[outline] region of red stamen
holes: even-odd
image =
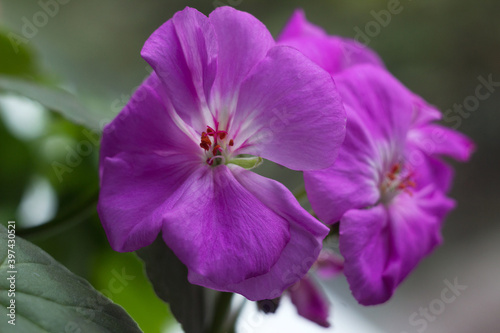
[[[207,132],[209,136],[214,136],[216,133],[216,131],[212,128],[209,126],[207,126]]]
[[[222,131],[218,131],[218,135],[221,140],[224,140],[225,136],[226,138],[227,132],[223,131]]]
[[[229,146],[233,146],[234,144],[234,142],[232,138],[229,142]]]
[[[207,151],[209,150],[212,143],[209,137],[208,137],[206,132],[203,132],[201,136],[201,140],[200,147]]]
[[[214,145],[216,146],[214,147],[212,152],[214,156],[217,155],[218,152],[222,152],[222,150],[220,146],[221,145],[216,144],[218,145]]]
[[[390,173],[394,175],[395,174],[399,172],[400,170],[400,164],[398,163],[399,164],[395,164],[392,168],[390,172]]]

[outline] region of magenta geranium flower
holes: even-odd
[[[452,169],[439,158],[444,155],[463,161],[467,161],[474,148],[473,144],[465,135],[432,123],[440,119],[442,113],[396,81],[386,70],[382,62],[375,52],[353,40],[327,35],[322,29],[307,22],[301,10],[295,12],[279,39],[279,43],[295,47],[330,73],[336,80],[348,114],[347,136],[335,165],[322,171],[305,172],[306,189],[313,208],[321,220],[329,224],[340,222],[340,249],[345,258],[345,274],[355,297],[359,302],[366,305],[384,302],[391,296],[395,289],[421,259],[431,252],[441,241],[440,229],[443,218],[455,204],[444,195],[451,185]]]
[[[354,40],[338,36],[333,36],[329,35],[321,28],[307,21],[303,10],[298,9],[294,13],[281,33],[277,40],[279,44],[291,46],[299,50],[305,55],[331,74],[336,74],[349,67],[361,64],[371,64],[382,67],[384,66],[382,61],[375,52]]]
[[[344,135],[345,114],[331,77],[319,67],[293,48],[276,45],[266,27],[251,15],[226,7],[217,9],[207,17],[190,7],[181,11],[159,28],[146,42],[141,54],[155,70],[140,87],[125,108],[104,131],[100,159],[101,187],[98,209],[101,220],[111,245],[116,251],[133,251],[152,243],[161,231],[165,242],[188,268],[188,278],[191,283],[223,291],[237,292],[252,300],[275,298],[304,275],[317,257],[328,229],[308,214],[282,184],[249,171],[265,158],[294,170],[313,170],[331,166]]]
[[[384,70],[370,65],[360,65],[345,70],[335,77],[348,115],[347,136],[337,160],[332,167],[319,171],[305,172],[306,189],[313,208],[321,220],[330,224],[340,221],[339,247],[345,259],[344,272],[355,298],[362,304],[367,305],[380,303],[389,299],[395,289],[414,267],[441,242],[441,225],[444,217],[454,206],[454,202],[445,196],[452,170],[438,159],[438,155],[446,155],[463,160],[468,159],[473,149],[472,143],[464,136],[438,126],[421,123],[423,119],[429,116],[427,108],[415,111],[415,96]],[[432,141],[432,146],[424,147],[418,143],[418,137],[434,129],[440,132],[439,141]]]

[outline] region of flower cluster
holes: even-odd
[[[342,266],[355,298],[364,305],[385,302],[417,263],[441,242],[440,229],[444,217],[455,205],[446,195],[451,183],[451,168],[439,158],[444,155],[463,161],[469,158],[474,146],[465,136],[435,124],[441,113],[407,89],[390,74],[374,52],[351,40],[331,36],[306,21],[301,10],[295,13],[276,42],[263,24],[250,15],[227,7],[215,9],[208,17],[191,8],[179,12],[152,34],[143,47],[142,56],[153,67],[153,73],[139,88],[125,108],[104,131],[100,159],[101,188],[98,212],[111,245],[116,251],[134,251],[152,243],[160,233],[166,244],[186,266],[190,283],[218,290],[239,293],[251,300],[274,299],[287,290],[302,315],[327,327],[328,308],[306,274],[313,265],[318,268],[327,261],[318,258],[329,225],[340,223],[339,241],[344,263],[328,265],[335,273]],[[282,184],[249,171],[264,161],[268,160],[293,170],[303,171],[307,194],[318,220],[302,208],[291,192]]]

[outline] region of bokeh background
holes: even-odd
[[[0,73],[18,76],[61,87],[71,92],[93,112],[102,115],[103,122],[113,117],[149,72],[139,53],[144,42],[152,32],[177,11],[189,5],[208,15],[216,6],[227,5],[249,12],[265,23],[276,37],[295,8],[303,7],[309,20],[323,27],[331,34],[354,37],[362,30],[366,35],[361,39],[380,54],[390,71],[406,85],[450,116],[443,124],[457,129],[473,138],[478,148],[469,164],[454,164],[457,173],[451,195],[459,205],[448,217],[443,230],[445,243],[420,265],[387,304],[366,308],[359,306],[352,298],[345,280],[341,278],[325,283],[333,304],[331,332],[360,332],[352,323],[366,322],[365,331],[397,333],[408,332],[500,332],[500,278],[500,90],[498,86],[470,112],[456,113],[451,108],[472,100],[481,77],[500,83],[500,2],[496,0],[401,0],[401,13],[392,16],[387,24],[378,24],[379,29],[366,32],[367,24],[373,29],[376,14],[395,0],[333,0],[309,1],[219,0],[215,1],[153,0],[68,0],[20,46],[20,52],[14,54],[6,34],[13,32],[21,36],[26,22],[43,9],[37,1],[0,0]],[[98,185],[97,168],[98,145],[94,136],[40,105],[16,96],[0,94],[0,224],[15,219],[19,227],[30,228],[21,235],[40,246],[72,271],[85,278],[128,311],[145,332],[178,331],[166,305],[157,299],[143,274],[141,264],[133,254],[118,254],[110,249],[95,210]],[[241,332],[278,332],[325,331],[297,317],[286,303],[273,318],[262,318],[248,310],[245,316],[253,316],[251,322],[239,327]],[[468,288],[425,324],[411,326],[410,316],[421,309],[436,305],[447,280],[452,282],[456,279]],[[260,172],[277,178],[293,189],[300,175],[269,166]],[[119,290],[109,287],[110,279],[124,271],[133,278],[124,282]],[[61,174],[60,165],[70,166]]]

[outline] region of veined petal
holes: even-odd
[[[166,243],[189,269],[189,280],[193,283],[223,291],[229,285],[236,284],[256,276],[266,274],[279,259],[290,238],[289,223],[265,205],[242,185],[238,181],[227,166],[222,165],[214,168],[206,167],[199,168],[189,177],[168,202],[168,207],[163,220],[163,237]]]
[[[189,134],[189,130],[183,131],[172,119],[170,115],[172,111],[165,96],[161,96],[161,82],[153,72],[141,85],[133,95],[125,107],[112,122],[104,128],[100,152],[100,171],[101,175],[105,159],[116,155],[122,152],[141,154],[149,153],[166,155],[176,153],[196,156],[199,152],[198,143],[194,141]]]
[[[319,286],[317,286],[307,275],[293,286],[289,290],[292,303],[296,306],[299,315],[311,321],[312,321],[325,328],[330,327],[330,323],[328,322],[329,310],[329,306],[330,304],[326,296]]]
[[[282,46],[276,46],[270,50],[266,58],[260,62],[242,84],[233,125],[236,129],[236,146],[242,146],[240,153],[255,155],[271,160],[288,168],[296,170],[307,170],[324,168],[332,165],[345,135],[345,112],[331,76],[293,48]]]
[[[224,108],[232,107],[237,96],[239,86],[254,66],[265,57],[268,51],[275,43],[271,35],[263,23],[262,23],[250,14],[236,10],[231,7],[219,7],[212,12],[209,16],[210,21],[218,37],[218,64],[217,75],[212,93],[212,106],[218,114],[223,113],[227,114],[230,110]]]
[[[193,270],[189,274],[189,279],[193,283],[220,290],[240,293],[251,300],[273,299],[281,295],[283,291],[302,278],[308,271],[317,258],[322,247],[322,239],[328,234],[328,229],[304,210],[286,187],[275,181],[258,175],[232,164],[230,167],[236,180],[250,193],[258,200],[266,205],[265,212],[267,208],[289,224],[289,240],[279,257],[278,261],[264,274],[236,283],[224,285],[210,280]],[[262,247],[273,246],[276,242],[268,244],[261,240]],[[268,256],[273,254],[266,250],[258,256]],[[260,222],[255,220],[252,224]]]
[[[146,42],[141,53],[142,57],[152,66],[155,72],[164,84],[164,88],[176,111],[184,121],[198,128],[204,129],[207,124],[206,118],[208,114],[207,99],[214,80],[217,68],[217,38],[213,27],[206,16],[192,8],[188,8],[178,13],[154,32]]]
[[[304,178],[307,195],[314,211],[324,223],[331,224],[338,222],[345,212],[354,208],[361,209],[375,204],[380,198],[378,186],[379,179],[377,169],[374,165],[379,161],[377,148],[373,144],[369,133],[355,111],[347,107],[349,118],[347,125],[347,135],[334,166],[324,169],[304,172]]]
[[[190,156],[174,154],[168,157],[154,154],[121,153],[110,157],[105,157],[101,162],[102,171],[100,196],[97,209],[103,226],[111,246],[114,250],[122,252],[129,251],[134,251],[150,244],[154,241],[161,229],[161,223],[165,204],[171,195],[187,178],[198,163],[189,160]]]
[[[345,259],[344,272],[354,297],[363,305],[372,305],[385,302],[391,297],[395,289],[415,266],[441,242],[440,228],[442,219],[453,206],[453,201],[445,197],[441,192],[428,188],[412,195],[401,194],[395,198],[389,207],[378,205],[369,209],[348,211],[342,218],[340,224],[340,249]]]

